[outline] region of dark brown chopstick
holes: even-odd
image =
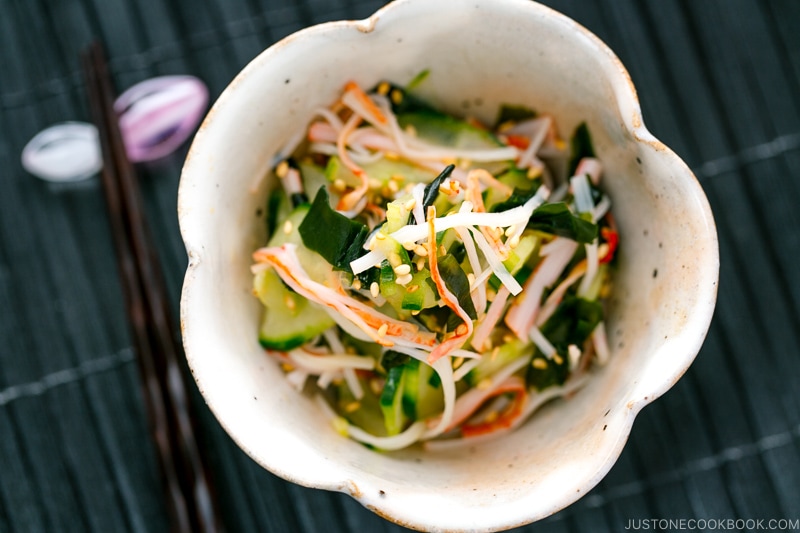
[[[183,360],[182,351],[174,327],[163,276],[147,229],[135,171],[127,157],[113,107],[114,93],[102,45],[95,41],[81,56],[93,120],[99,131],[104,161],[101,176],[134,345],[137,355],[151,431],[158,455],[173,531],[188,532],[222,531],[222,526],[208,471],[195,438],[187,385],[181,365]]]

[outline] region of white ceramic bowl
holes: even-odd
[[[619,456],[638,410],[674,385],[696,356],[709,326],[716,297],[718,250],[713,218],[702,190],[687,166],[644,128],[635,90],[620,60],[599,40],[575,22],[543,6],[524,0],[398,0],[364,21],[328,23],[300,31],[263,52],[238,75],[214,105],[194,141],[184,167],[179,194],[179,221],[190,259],[181,304],[182,329],[188,361],[206,401],[228,433],[256,462],[285,479],[307,486],[346,492],[375,512],[402,525],[423,530],[499,530],[539,520],[571,504],[598,483]],[[376,453],[335,433],[315,404],[297,393],[256,343],[260,306],[251,293],[251,252],[264,242],[265,183],[258,184],[279,147],[311,118],[313,108],[328,105],[351,78],[367,88],[383,78],[403,84],[423,69],[431,70],[423,94],[450,112],[472,114],[491,121],[500,103],[517,103],[554,114],[563,133],[586,119],[605,168],[604,187],[611,196],[622,239],[609,331],[612,361],[574,398],[549,404],[515,434],[459,452]]]

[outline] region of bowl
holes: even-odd
[[[686,164],[645,129],[633,84],[622,64],[605,44],[573,20],[529,0],[397,0],[366,20],[327,23],[299,31],[264,51],[241,71],[217,100],[194,139],[182,173],[177,212],[189,259],[181,303],[182,332],[189,365],[207,404],[234,441],[260,465],[287,480],[309,487],[346,492],[377,514],[404,526],[427,531],[495,531],[529,523],[554,513],[576,501],[600,481],[620,454],[638,412],[676,383],[697,354],[708,329],[716,299],[719,262],[714,221],[704,193]],[[412,449],[395,453],[379,453],[337,434],[318,405],[292,388],[279,367],[266,357],[256,341],[261,309],[251,292],[251,252],[265,242],[265,199],[269,183],[264,180],[280,147],[308,123],[315,108],[331,104],[349,79],[367,88],[384,79],[404,84],[425,68],[431,73],[419,90],[425,98],[453,114],[469,114],[491,122],[501,103],[521,104],[553,113],[563,133],[586,120],[605,169],[604,187],[612,199],[622,241],[607,327],[611,359],[575,397],[550,403],[517,431],[496,440],[445,452]]]

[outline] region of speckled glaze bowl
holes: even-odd
[[[328,23],[300,31],[264,51],[236,77],[214,105],[196,137],[186,161],[180,185],[178,215],[189,258],[181,307],[182,329],[189,364],[206,401],[228,433],[254,460],[282,478],[307,486],[346,492],[380,515],[405,526],[427,531],[488,531],[506,529],[541,519],[573,503],[598,483],[618,458],[639,410],[669,389],[689,367],[706,335],[716,298],[719,262],[715,227],[707,201],[695,177],[679,158],[645,129],[633,83],[617,57],[597,38],[569,18],[528,0],[398,0],[364,21]],[[265,241],[264,206],[268,183],[263,180],[279,147],[310,120],[313,108],[330,104],[349,79],[368,87],[385,78],[405,84],[424,68],[431,74],[421,88],[425,97],[451,113],[468,113],[491,122],[500,103],[517,103],[554,114],[562,132],[570,132],[581,121],[587,121],[605,168],[604,187],[611,197],[622,240],[612,308],[608,326],[612,358],[575,397],[550,403],[519,430],[505,437],[458,451],[432,452],[415,449],[397,453],[377,453],[337,434],[314,402],[298,394],[257,344],[260,305],[251,294],[250,253]]]

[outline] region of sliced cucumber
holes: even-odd
[[[334,325],[334,320],[320,307],[287,288],[273,269],[267,269],[254,276],[254,291],[266,308],[259,331],[259,342],[266,348],[285,351],[300,346]]]
[[[472,386],[476,386],[483,380],[489,377],[518,357],[531,357],[533,350],[531,344],[522,341],[518,338],[500,346],[496,353],[491,354],[485,354],[481,359],[480,363],[465,376],[466,382]]]
[[[381,158],[374,162],[362,165],[363,169],[370,178],[378,181],[381,187],[387,185],[391,179],[395,179],[401,187],[407,183],[429,183],[436,177],[436,173],[431,170],[417,166],[403,159],[393,159]],[[359,178],[348,168],[341,161],[337,156],[331,156],[325,171],[325,175],[328,181],[332,183],[338,179],[342,180],[347,186],[356,187],[360,182]]]
[[[403,391],[404,383],[403,376],[406,369],[406,365],[400,365],[389,370],[383,390],[380,399],[380,404],[384,417],[384,422],[386,429],[387,435],[392,436],[401,432],[406,421],[406,417],[403,411]]]

